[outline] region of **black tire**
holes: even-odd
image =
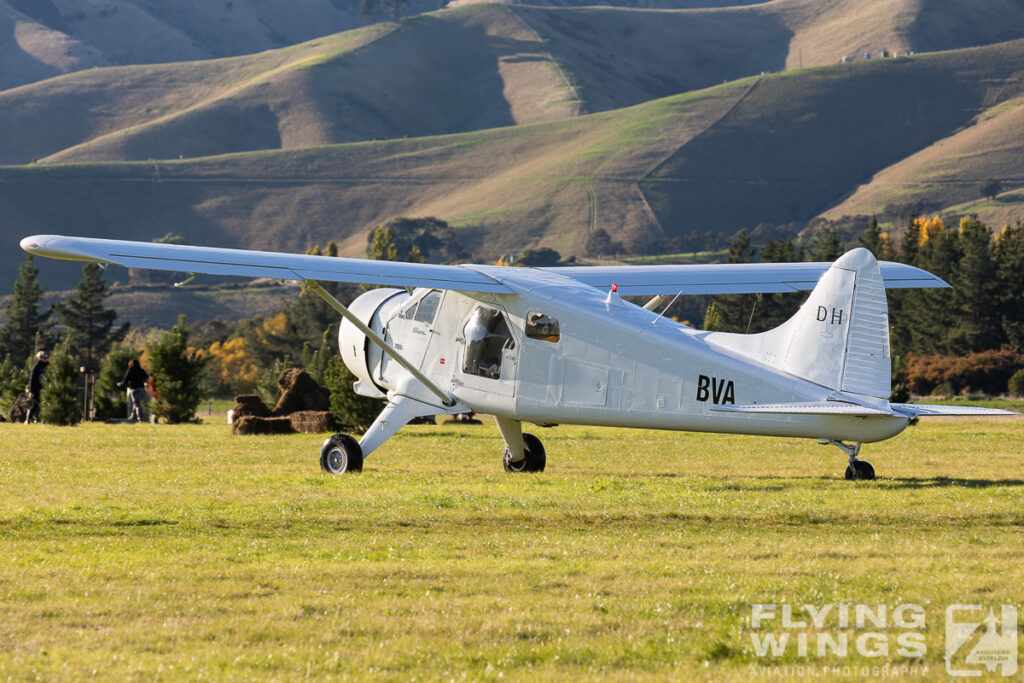
[[[845,480],[864,480],[866,481],[875,479],[875,473],[872,465],[867,462],[858,460],[853,463],[856,468],[856,475],[855,477],[853,468],[849,465],[846,469],[845,474]]]
[[[522,434],[525,458],[521,461],[516,462],[511,460],[511,451],[506,446],[503,456],[503,465],[506,472],[518,473],[543,472],[546,465],[546,452],[540,440],[534,435],[527,433]]]
[[[323,471],[330,474],[339,474],[357,472],[362,472],[363,456],[359,443],[352,436],[342,433],[331,435],[323,444],[320,454],[320,466]]]

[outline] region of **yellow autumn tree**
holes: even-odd
[[[252,393],[255,389],[260,373],[259,368],[248,351],[246,339],[242,337],[238,337],[225,342],[214,342],[207,351],[212,360],[212,372],[221,386],[229,388],[235,394]]]
[[[916,218],[914,222],[919,229],[919,244],[923,245],[939,236],[945,229],[944,221],[937,215],[931,218],[921,217]]]

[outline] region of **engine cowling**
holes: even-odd
[[[343,318],[339,332],[339,351],[346,366],[357,378],[354,388],[358,394],[379,398],[384,397],[389,387],[382,386],[379,371],[383,356],[382,348],[370,341],[354,324]],[[349,310],[368,327],[382,336],[387,322],[410,296],[405,289],[379,288],[361,294],[349,306]]]

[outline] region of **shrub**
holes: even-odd
[[[908,355],[908,384],[912,393],[919,395],[927,395],[940,388],[945,392],[957,394],[967,391],[980,392],[990,395],[997,395],[1005,391],[1009,378],[1024,365],[1024,355],[1012,347],[996,350],[983,351],[960,357]]]
[[[79,368],[70,347],[70,337],[65,337],[64,341],[58,344],[51,356],[42,387],[40,399],[40,419],[47,424],[67,426],[77,424],[81,418],[81,410],[78,399]]]
[[[540,247],[538,248],[529,248],[523,251],[517,259],[516,263],[520,265],[541,267],[548,266],[557,266],[561,259],[561,255],[556,251],[548,247]]]
[[[28,384],[29,378],[28,372],[23,368],[12,362],[9,355],[0,364],[0,413],[7,416],[18,396],[24,392]]]
[[[352,386],[356,378],[345,365],[340,356],[333,356],[328,363],[325,374],[325,383],[330,392],[330,400],[331,412],[341,430],[348,430],[361,433],[366,431],[376,418],[385,405],[380,400],[362,396],[355,393]]]
[[[1013,396],[1018,397],[1024,397],[1024,369],[1020,369],[1013,374],[1008,382],[1008,393]]]
[[[147,352],[156,387],[159,412],[170,424],[198,421],[194,413],[205,395],[202,387],[208,359],[198,351],[188,347],[188,333],[185,316],[180,314],[177,324],[155,342],[147,344]]]

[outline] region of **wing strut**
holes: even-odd
[[[379,335],[366,325],[353,314],[339,301],[322,287],[318,281],[307,279],[302,282],[314,292],[371,340],[435,394],[440,398],[445,406],[451,406],[455,404],[455,400],[439,386],[427,377],[417,368],[400,354]]]

